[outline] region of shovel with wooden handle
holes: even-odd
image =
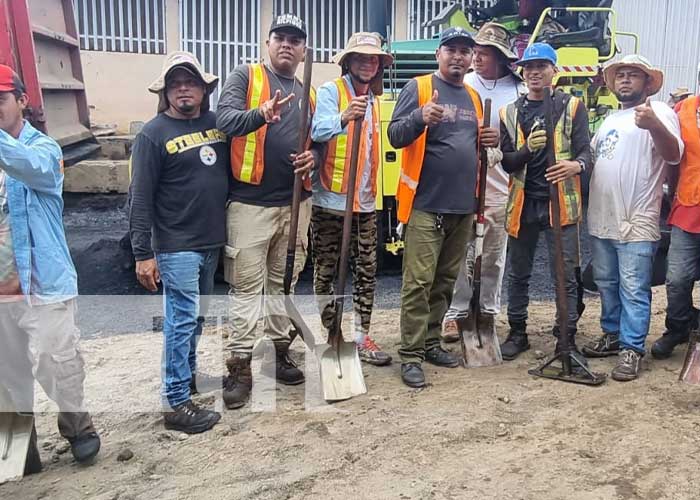
[[[554,261],[556,300],[556,307],[558,318],[560,351],[553,354],[539,367],[528,371],[531,375],[568,382],[592,385],[601,385],[605,380],[605,375],[592,372],[588,367],[584,358],[571,347],[568,331],[568,311],[567,294],[565,284],[565,274],[562,229],[560,214],[561,210],[558,185],[550,182],[549,189],[554,247],[553,255]],[[547,165],[551,166],[556,164],[556,157],[554,149],[554,129],[552,92],[550,88],[545,88],[543,105],[546,136]]]
[[[475,245],[472,287],[469,315],[463,319],[457,319],[457,323],[460,333],[462,352],[465,367],[475,367],[496,365],[502,363],[502,356],[493,318],[482,314],[480,308],[482,258],[485,227],[485,199],[488,169],[488,157],[485,147],[480,147],[480,162],[478,192],[478,204],[475,231]],[[489,125],[491,120],[491,99],[486,99],[484,103],[484,110],[483,123]]]
[[[292,299],[291,291],[294,273],[295,259],[297,245],[299,214],[303,184],[302,174],[296,174],[294,180],[289,233],[285,266],[285,273],[283,281],[284,301],[286,312],[294,329],[292,339],[299,333],[311,352],[315,352],[315,340],[312,332],[303,319]],[[301,108],[298,152],[306,150],[308,124],[310,104],[311,80],[313,60],[313,49],[306,48],[303,78],[303,89],[300,104]]]
[[[353,210],[359,157],[360,141],[363,130],[363,118],[358,118],[354,122],[348,180],[340,254],[338,266],[338,277],[334,308],[335,316],[333,326],[329,332],[328,343],[321,356],[321,381],[325,400],[330,401],[344,400],[367,392],[361,365],[355,342],[345,342],[342,332],[342,321],[344,302],[344,295],[349,257],[349,247],[352,228]]]

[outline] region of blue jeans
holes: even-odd
[[[657,242],[650,241],[625,243],[615,240],[592,237],[592,263],[595,282],[600,292],[601,304],[601,328],[605,334],[619,334],[621,349],[631,349],[641,354],[645,352],[644,344],[649,330],[651,307],[651,289],[653,262]]]
[[[162,390],[163,403],[175,407],[190,399],[190,383],[193,375],[196,371],[196,348],[201,333],[208,304],[208,300],[200,300],[200,296],[208,296],[212,293],[214,274],[218,265],[219,249],[201,252],[189,251],[157,254],[156,257],[163,287],[165,318],[163,329],[164,337],[164,347],[162,361],[162,375],[163,379]]]

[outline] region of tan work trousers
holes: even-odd
[[[282,296],[291,213],[291,207],[264,207],[234,202],[227,208],[227,245],[225,249],[225,277],[230,286],[232,337],[230,347],[233,352],[251,354],[256,338],[256,325],[263,311],[263,334],[276,344],[289,345],[291,324],[284,311],[283,301],[274,299]],[[308,231],[311,213],[311,198],[301,202],[292,286],[292,291],[300,273],[306,262],[308,242]]]
[[[34,389],[34,379],[38,381],[46,393],[59,406],[58,425],[60,434],[68,440],[94,431],[92,420],[84,407],[84,362],[78,347],[79,331],[74,322],[75,300],[51,304],[31,306],[25,302],[0,303],[0,344],[2,348],[0,355],[0,383],[7,388],[18,412],[31,413],[33,409]]]

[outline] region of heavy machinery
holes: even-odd
[[[544,41],[556,48],[558,59],[558,71],[554,83],[557,87],[582,99],[588,109],[590,130],[594,133],[608,113],[619,108],[616,98],[605,85],[602,76],[602,65],[616,55],[619,36],[633,37],[636,53],[639,43],[637,34],[618,31],[616,13],[611,7],[612,0],[600,0],[595,7],[550,7],[542,10],[534,25],[516,14],[505,12],[500,17],[490,18],[488,10],[469,7],[464,11],[458,3],[447,7],[424,26],[439,26],[444,29],[450,26],[461,26],[473,33],[486,21],[496,21],[512,30],[516,42],[514,50],[520,53],[529,45],[537,41]],[[435,50],[439,47],[437,38],[429,39],[391,42],[389,49],[394,56],[394,64],[385,70],[385,93],[381,98],[381,169],[378,178],[378,193],[377,206],[378,216],[379,254],[401,255],[403,244],[396,231],[395,198],[400,168],[401,152],[392,148],[388,141],[387,130],[399,91],[411,78],[436,70]]]
[[[25,83],[29,100],[28,120],[38,129],[52,136],[64,150],[64,164],[69,165],[101,148],[90,130],[89,114],[80,56],[80,47],[72,2],[61,0],[28,1],[24,0],[0,0],[0,63],[9,65],[18,73]]]

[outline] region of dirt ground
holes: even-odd
[[[277,387],[275,411],[224,410],[222,420],[212,432],[190,437],[164,430],[161,417],[153,408],[141,412],[145,399],[157,400],[160,335],[153,333],[86,340],[83,345],[88,363],[87,394],[96,407],[122,408],[137,400],[131,411],[101,411],[94,416],[104,443],[96,464],[90,467],[77,466],[57,433],[53,414],[38,416],[39,443],[46,471],[0,487],[1,498],[102,499],[327,499],[331,498],[416,499],[557,499],[578,500],[609,499],[689,500],[700,498],[697,452],[700,445],[700,393],[697,387],[677,382],[684,349],[665,362],[646,359],[641,379],[624,384],[609,380],[601,387],[589,387],[533,378],[525,372],[554,347],[548,332],[553,308],[551,302],[531,305],[532,349],[515,361],[496,367],[476,369],[444,369],[426,365],[429,388],[411,391],[401,383],[399,362],[384,368],[366,367],[368,394],[329,406],[304,408],[305,386]],[[373,325],[376,338],[394,354],[397,348],[398,310],[377,311]],[[581,335],[590,338],[598,334],[599,302],[591,298],[581,323]],[[218,365],[206,345],[222,345],[221,330],[210,330],[200,345],[200,356],[208,370]],[[651,342],[662,331],[665,296],[662,288],[655,289]],[[614,359],[591,361],[595,370],[609,373]],[[215,393],[202,396],[206,404],[221,404]],[[122,462],[117,457],[128,449],[134,457]],[[301,358],[303,343],[295,343],[296,355]],[[505,320],[499,319],[499,333],[505,334]]]

